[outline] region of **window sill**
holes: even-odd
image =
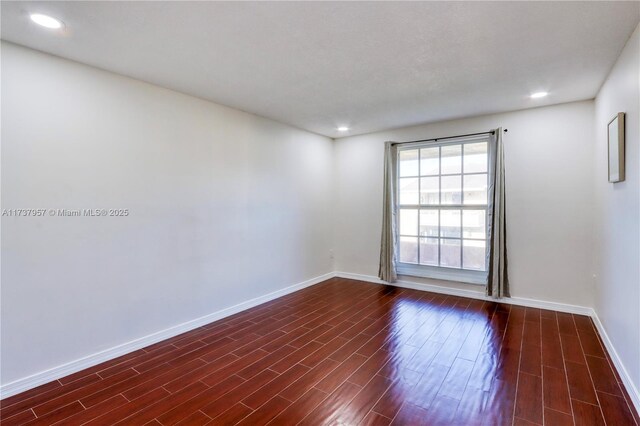
[[[487,271],[473,271],[449,268],[435,267],[403,263],[399,263],[397,269],[397,274],[402,275],[458,282],[485,286],[487,281]]]

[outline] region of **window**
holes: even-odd
[[[486,279],[488,183],[489,137],[470,138],[402,145],[398,148],[397,181],[397,220],[398,238],[397,245],[398,273],[403,274],[484,284]]]

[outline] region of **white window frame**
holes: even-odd
[[[449,174],[442,174],[442,160],[440,155],[439,159],[440,163],[439,174],[434,176],[439,176],[440,188],[442,184],[441,180],[442,176],[461,175],[461,204],[433,205],[425,205],[421,204],[413,205],[401,205],[399,192],[400,170],[400,151],[439,147],[453,145],[464,145],[470,143],[487,142],[487,197],[489,197],[489,184],[491,176],[489,168],[491,163],[490,158],[493,148],[491,144],[491,136],[487,135],[456,138],[448,138],[444,140],[440,140],[402,144],[398,146],[395,182],[394,182],[397,199],[395,207],[396,215],[396,246],[399,251],[400,243],[400,208],[416,209],[419,211],[426,208],[440,210],[450,209],[455,210],[477,210],[481,209],[485,210],[485,229],[488,233],[489,207],[488,198],[486,204],[464,204],[464,146],[461,150],[461,173]],[[461,213],[461,238],[450,238],[460,241],[461,258],[461,268],[417,264],[400,262],[398,253],[397,274],[482,285],[487,284],[488,271],[462,269],[463,259],[463,239],[473,240],[473,238],[463,238],[462,217]],[[412,177],[418,177],[419,186],[421,177],[420,165],[420,158],[418,158],[418,176],[404,176],[401,178]],[[485,235],[486,248],[485,258],[489,250],[489,244],[488,235]],[[418,240],[418,262],[420,258],[420,244]],[[441,237],[438,231],[438,236],[433,238],[443,239],[448,237]],[[484,173],[468,173],[465,175],[482,174]],[[438,230],[442,221],[438,220]],[[440,244],[438,244],[438,253],[440,253]],[[417,193],[420,194],[420,186]],[[484,265],[488,270],[488,264]]]

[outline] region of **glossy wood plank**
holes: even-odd
[[[338,423],[343,424],[359,424],[367,415],[372,409],[376,403],[389,387],[393,381],[383,376],[376,376],[371,379],[353,399],[350,403],[343,406],[337,417]]]
[[[242,400],[243,404],[252,409],[256,409],[268,401],[273,394],[278,394],[300,378],[310,370],[308,367],[298,364],[296,364],[288,370],[271,381]]]
[[[291,402],[279,396],[275,396],[270,400],[241,421],[238,425],[252,426],[257,425],[263,425],[268,423],[290,405]]]
[[[35,419],[29,422],[25,423],[25,425],[33,426],[38,425],[50,425],[74,415],[74,414],[82,412],[84,408],[77,400],[67,405],[53,409],[46,414]]]
[[[483,390],[467,387],[461,399],[453,419],[454,424],[461,424],[468,425],[479,424],[484,414],[485,407],[488,401],[489,393]]]
[[[624,398],[599,391],[597,393],[601,409],[605,420],[608,425],[618,425],[633,424],[635,421],[631,412],[630,408]]]
[[[541,318],[541,339],[542,365],[560,369],[564,369],[564,360],[557,321],[555,318]]]
[[[583,350],[586,355],[595,356],[605,358],[605,353],[604,349],[601,344],[600,340],[595,331],[592,327],[590,328],[577,329]]]
[[[22,411],[9,417],[0,417],[1,423],[4,425],[9,425],[11,426],[24,424],[37,418],[31,409],[26,410]]]
[[[126,417],[146,407],[159,400],[161,400],[170,395],[169,392],[162,388],[156,388],[150,392],[130,402],[93,419],[85,424],[92,425],[108,425],[113,424]]]
[[[77,414],[69,417],[65,416],[64,423],[69,424],[83,424],[91,420],[126,404],[129,401],[121,395],[116,395],[103,401],[87,409],[81,411]]]
[[[638,417],[589,317],[391,287],[335,278],[71,375],[0,401],[1,425],[62,424],[231,425],[235,424],[270,425],[322,424],[405,425],[638,425]]]
[[[489,391],[494,381],[499,363],[499,353],[481,352],[475,361],[473,370],[467,383],[467,388],[478,389],[484,391]]]
[[[214,401],[229,392],[230,389],[235,389],[246,382],[238,376],[234,375],[215,385],[205,390],[194,397],[187,400],[181,404],[173,403],[172,407],[156,418],[163,424],[174,424],[179,422],[186,418],[191,413],[199,411],[207,405],[210,401]]]
[[[19,403],[34,398],[38,396],[45,395],[65,384],[72,382],[91,374],[96,373],[87,369],[58,380],[47,383],[13,396],[0,400],[0,413],[4,412],[5,408],[10,406],[14,406]],[[98,380],[100,377],[96,375],[95,376]]]
[[[344,382],[304,418],[299,424],[304,425],[315,425],[324,423],[331,424],[336,422],[336,417],[343,407],[350,403],[353,398],[360,392],[362,388],[354,384],[348,382]]]
[[[206,390],[208,387],[201,382],[195,382],[176,393],[156,401],[140,410],[136,413],[121,420],[114,424],[120,425],[143,424],[157,418],[165,413],[170,407],[172,408],[183,403],[200,394]]]
[[[393,420],[391,424],[396,426],[407,425],[426,425],[429,417],[428,411],[418,406],[409,403],[405,403],[399,412]]]
[[[100,390],[85,397],[79,398],[79,400],[85,408],[90,408],[108,399],[114,395],[120,393],[140,384],[152,379],[166,369],[167,364],[161,364],[155,368],[144,373],[136,375],[117,383],[112,386],[100,386]],[[206,365],[201,360],[200,365]]]
[[[538,424],[529,421],[515,416],[513,422],[514,426],[538,426]]]
[[[474,366],[473,362],[462,359],[456,359],[440,388],[439,395],[446,396],[457,400],[461,399]]]
[[[577,426],[604,426],[605,424],[600,407],[592,404],[577,400],[572,400],[573,411],[575,424]]]
[[[563,334],[575,336],[577,337],[577,331],[575,323],[572,314],[566,313],[562,313],[558,312],[556,314],[560,333]]]
[[[277,374],[270,370],[266,370],[229,391],[216,399],[211,398],[207,398],[208,404],[200,409],[203,413],[214,419],[233,405],[237,403],[276,378]]]
[[[542,383],[541,377],[536,376],[525,373],[520,373],[518,384],[518,391],[516,399],[515,414],[516,417],[541,425],[543,421]]]
[[[566,361],[570,361],[574,363],[586,364],[585,356],[582,350],[580,341],[577,335],[560,334],[561,340],[563,356]]]
[[[570,426],[574,425],[574,423],[572,415],[547,408],[546,407],[544,411],[545,423],[546,425],[561,426]]]
[[[535,320],[525,320],[523,334],[523,346],[532,346],[541,347],[541,320],[538,314],[537,318],[534,315]],[[527,308],[527,313],[531,311],[528,310],[531,308]],[[532,317],[530,314],[526,318]]]
[[[418,406],[424,409],[429,409],[441,386],[449,372],[449,368],[442,368],[438,366],[432,366],[428,369],[427,369],[418,382],[407,395],[404,402],[407,403]]]
[[[460,402],[459,400],[442,395],[438,395],[432,404],[429,410],[428,423],[426,424],[431,424],[450,425],[454,424],[455,414]]]
[[[579,400],[594,405],[598,405],[598,402],[590,375],[587,367],[588,366],[567,361],[566,364],[566,370],[569,387],[570,395],[573,400]]]
[[[511,424],[514,418],[515,401],[516,395],[517,383],[515,382],[496,379],[493,383],[489,393],[482,419],[482,425],[496,425]]]
[[[623,397],[623,395],[617,380],[616,379],[613,371],[607,359],[588,355],[586,357],[589,370],[594,384],[594,388],[598,391],[600,391],[621,397]]]
[[[293,426],[297,424],[301,421],[323,401],[327,398],[327,394],[315,388],[312,388],[307,392],[274,418],[270,423],[270,424],[282,426],[289,425]]]
[[[540,345],[526,345],[523,343],[521,354],[520,367],[520,371],[523,372],[540,377],[541,377],[542,373],[542,362],[541,349]]]
[[[332,359],[326,359],[315,367],[305,373],[302,377],[280,392],[281,397],[282,396],[290,401],[294,401],[307,391],[313,387],[335,369],[340,364]]]
[[[56,398],[52,399],[34,407],[33,408],[34,413],[39,417],[58,409],[62,406],[73,403],[86,396],[88,396],[105,388],[124,380],[137,374],[134,370],[128,369],[118,374],[103,380],[97,381]]]
[[[211,419],[203,413],[199,411],[196,411],[183,420],[176,424],[179,426],[200,426],[205,425],[211,422]]]
[[[572,415],[571,406],[567,378],[564,370],[557,369],[552,367],[544,366],[543,369],[543,393],[544,407],[567,414]]]
[[[382,395],[373,408],[373,411],[390,419],[393,419],[408,396],[422,377],[422,374],[411,370],[405,370],[403,374],[394,381],[390,385],[386,392]]]
[[[374,412],[370,412],[360,424],[362,426],[386,426],[391,423],[392,419],[386,417]]]
[[[24,393],[28,396],[23,398],[21,394],[1,402],[2,409],[0,411],[0,419],[4,419],[12,417],[26,410],[32,411],[33,407],[57,398],[101,380],[97,374],[92,374],[63,386],[47,386],[39,387],[47,390],[32,394],[31,390]]]
[[[621,387],[624,397],[625,400],[632,413],[634,419],[637,425],[640,425],[640,416],[638,412],[634,409],[634,405],[632,400],[624,386],[621,385]]]

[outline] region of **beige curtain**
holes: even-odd
[[[389,282],[393,282],[397,281],[396,262],[396,224],[395,181],[397,158],[397,146],[392,142],[385,142],[384,165],[384,177],[382,231],[380,254],[380,262],[378,275],[380,279]]]
[[[504,149],[502,137],[502,127],[494,131],[490,145],[490,175],[488,221],[489,247],[487,263],[489,267],[486,294],[497,298],[510,297],[507,266],[506,226],[505,207],[505,182]]]

